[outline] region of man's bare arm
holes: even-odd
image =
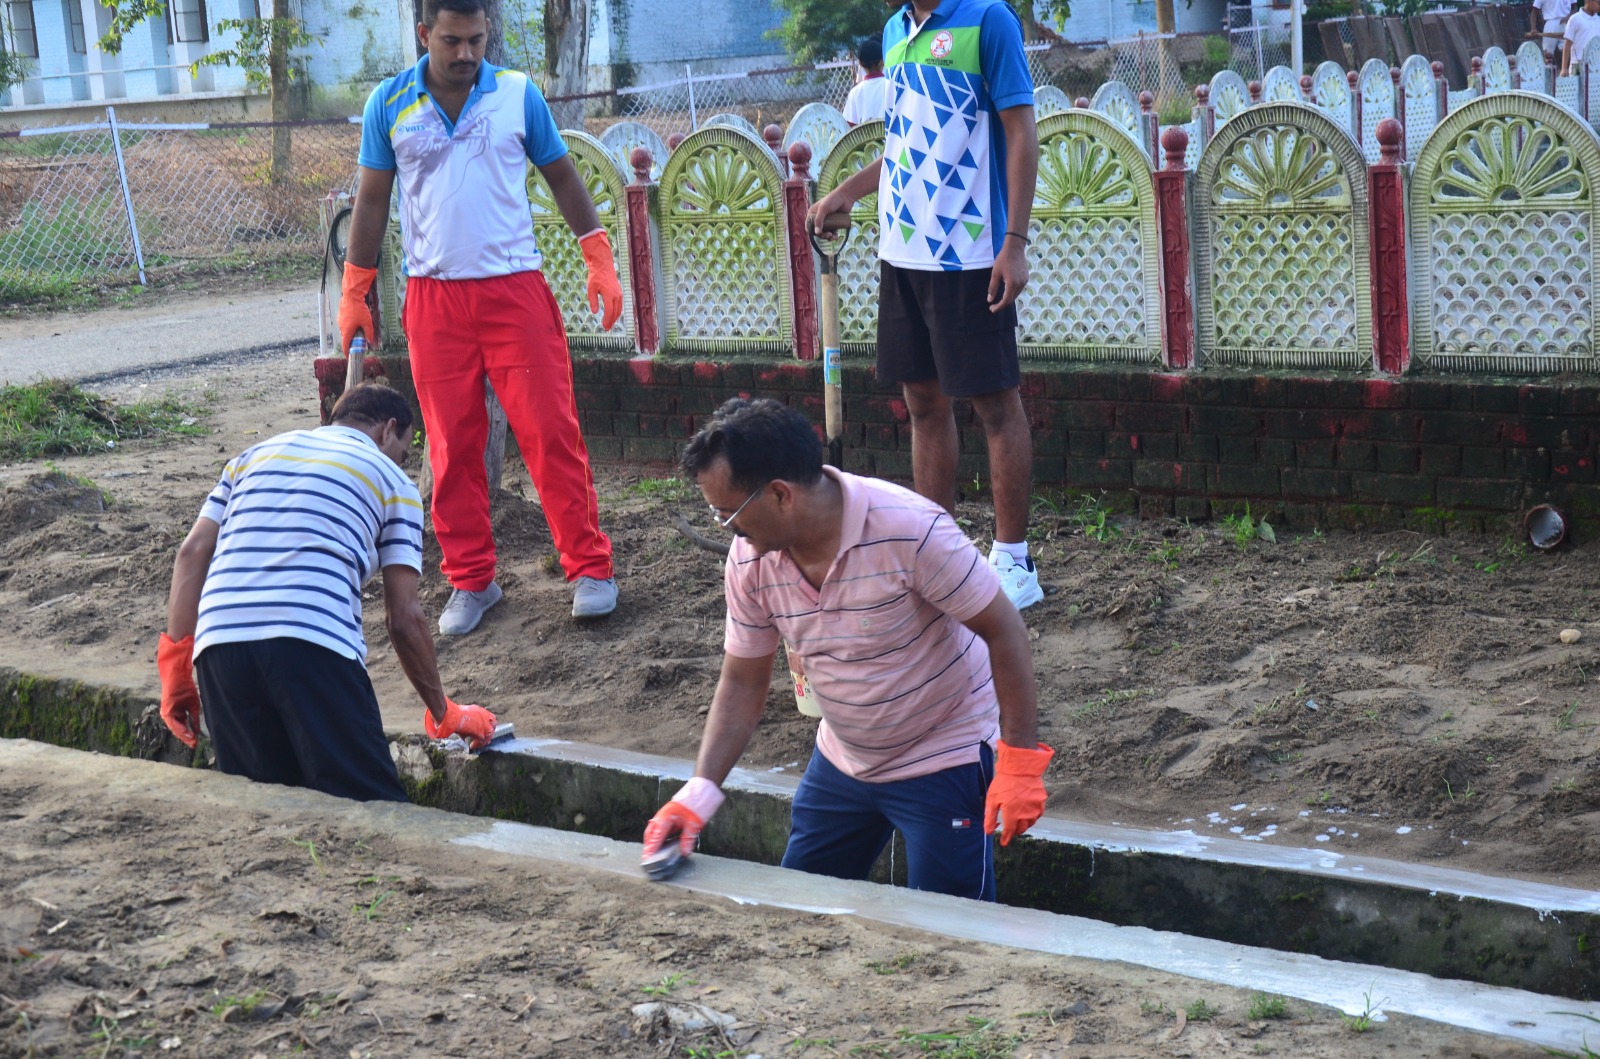
[[[747,746],[762,714],[770,687],[774,653],[761,658],[746,658],[725,654],[718,684],[714,694],[696,763],[695,774],[721,785]]]
[[[993,600],[981,611],[963,624],[984,639],[989,649],[991,668],[1000,715],[1001,736],[1006,744],[1021,749],[1033,749],[1037,744],[1037,691],[1027,627],[1019,613],[1003,592],[997,592]]]
[[[602,226],[589,192],[569,155],[565,155],[554,162],[538,168],[550,189],[557,206],[565,220],[575,235],[583,236]]]
[[[220,525],[209,518],[203,517],[197,519],[179,549],[175,562],[168,604],[167,634],[170,639],[179,641],[193,634],[197,623],[198,606],[204,583],[220,532]]]
[[[403,670],[436,723],[443,723],[446,714],[445,697],[438,671],[436,653],[431,631],[418,594],[419,573],[407,566],[391,565],[382,569],[387,631],[394,649]]]
[[[359,182],[352,214],[345,260],[362,268],[373,268],[377,266],[383,237],[389,220],[391,195],[395,175],[394,171],[359,167]]]

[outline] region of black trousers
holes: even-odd
[[[379,707],[364,665],[316,644],[292,637],[207,646],[195,660],[202,707],[220,771],[262,782],[304,787],[355,800],[407,801],[384,734]]]

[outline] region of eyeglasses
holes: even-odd
[[[720,527],[726,529],[732,529],[732,524],[747,506],[766,489],[770,482],[765,482],[759,486],[736,508],[732,514],[724,518],[720,514],[720,509],[714,505],[708,504],[712,519]]]

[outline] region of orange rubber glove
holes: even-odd
[[[673,836],[677,834],[680,851],[685,856],[692,854],[697,840],[706,823],[722,804],[724,796],[717,784],[703,777],[694,777],[665,805],[651,819],[644,832],[642,857],[647,859],[659,851]]]
[[[160,703],[160,715],[172,734],[192,749],[196,748],[201,716],[201,705],[198,690],[193,677],[192,656],[194,641],[193,634],[175,642],[165,633],[161,633],[158,645],[158,666],[162,691]]]
[[[601,330],[609,331],[620,317],[622,306],[622,293],[608,234],[602,227],[581,237],[579,242],[588,270],[587,296],[590,312],[599,312],[603,297],[605,310]]]
[[[1046,797],[1042,777],[1054,753],[1053,749],[1041,743],[1034,749],[1022,749],[1010,746],[1002,740],[998,743],[995,775],[989,786],[986,798],[985,833],[992,835],[1003,817],[1002,846],[1007,845],[1011,839],[1026,832],[1043,814]]]
[[[493,735],[497,722],[495,715],[483,707],[475,704],[461,705],[446,697],[446,712],[443,721],[436,724],[431,711],[425,710],[424,726],[427,737],[435,739],[443,739],[459,734],[467,739],[472,749],[480,749],[489,742]]]
[[[375,328],[366,299],[377,275],[377,268],[366,268],[346,262],[343,270],[342,291],[338,314],[338,323],[343,351],[347,353],[357,332],[363,332],[369,348],[374,344]]]

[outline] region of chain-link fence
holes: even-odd
[[[1287,66],[1291,59],[1291,31],[1288,20],[1276,17],[1277,12],[1248,3],[1229,3],[1227,30],[1230,47],[1229,67],[1247,80],[1261,80],[1272,67],[1282,65]]]
[[[285,123],[179,124],[119,124],[110,108],[106,122],[0,134],[0,298],[13,299],[58,292],[80,280],[146,279],[150,272],[205,263],[259,263],[287,255],[315,253],[320,241],[318,203],[328,192],[351,184],[361,131],[347,119]]]

